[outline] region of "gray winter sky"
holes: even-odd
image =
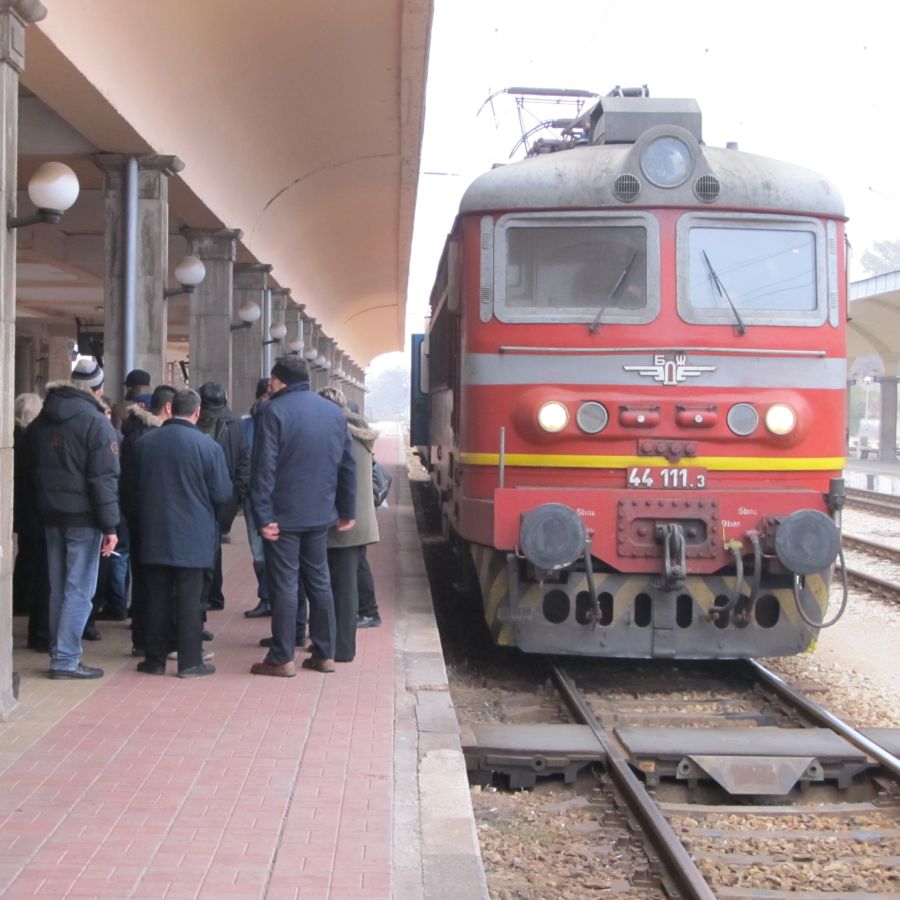
[[[717,147],[736,140],[741,149],[797,163],[827,175],[840,188],[850,220],[848,232],[855,254],[850,278],[862,278],[858,259],[874,241],[900,239],[900,117],[897,113],[900,4],[860,0],[850,5],[829,0],[757,0],[752,4],[730,0],[641,0],[551,0],[436,0],[430,55],[425,132],[408,296],[407,332],[421,331],[430,289],[443,244],[466,185],[496,162],[506,162],[519,134],[515,102],[505,95],[477,114],[488,95],[508,86],[585,88],[603,94],[616,85],[648,85],[652,97],[696,97],[702,110],[704,142]]]

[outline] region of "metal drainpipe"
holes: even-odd
[[[271,289],[267,288],[264,295],[264,305],[262,321],[261,338],[263,341],[267,341],[269,337],[268,329],[272,323],[272,293]],[[271,370],[272,360],[272,344],[264,344],[262,361],[263,363],[261,377],[266,377]]]
[[[131,157],[128,161],[126,170],[125,215],[124,277],[123,296],[124,303],[123,316],[123,347],[122,360],[123,364],[122,381],[127,373],[134,368],[135,343],[137,261],[137,217],[139,168],[137,158]]]

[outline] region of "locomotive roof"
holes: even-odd
[[[805,213],[844,217],[843,201],[835,185],[818,173],[789,163],[732,149],[715,148],[695,143],[694,150],[697,161],[695,173],[713,175],[720,184],[718,198],[709,203],[700,203],[694,193],[695,177],[691,177],[678,188],[657,188],[642,176],[636,153],[637,144],[588,145],[532,157],[491,170],[478,177],[468,188],[461,201],[459,214],[518,209],[553,209],[628,208],[662,206],[753,209]],[[628,172],[641,180],[641,193],[633,203],[618,200],[613,191],[615,178]]]

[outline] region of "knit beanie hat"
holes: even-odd
[[[82,357],[77,362],[71,374],[72,381],[79,385],[86,385],[94,391],[104,383],[104,373],[101,367],[93,358],[87,357]]]

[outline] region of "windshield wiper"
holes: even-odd
[[[599,330],[601,316],[613,299],[626,278],[637,255],[636,250],[631,256],[612,289],[600,306],[596,315],[589,327],[589,333],[594,334]]]
[[[727,301],[733,313],[737,323],[739,337],[746,333],[746,328],[742,319],[734,303],[730,297],[724,285],[717,274],[705,250],[703,250],[702,254],[711,277],[714,284],[720,297],[724,297]]]

